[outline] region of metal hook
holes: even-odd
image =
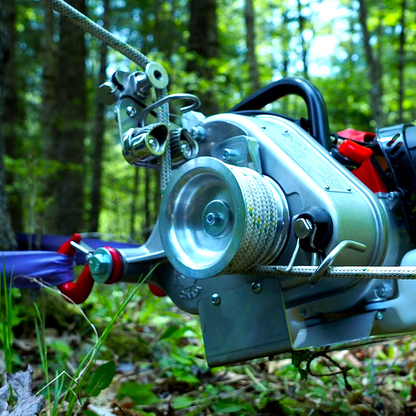
[[[146,119],[148,114],[153,110],[157,108],[166,103],[177,100],[189,100],[193,104],[180,108],[180,111],[183,113],[196,110],[201,106],[201,102],[199,98],[193,94],[181,93],[172,94],[162,98],[158,100],[144,109],[142,113],[141,123],[141,127],[145,126]]]
[[[350,249],[362,252],[366,251],[366,245],[352,240],[344,240],[337,245],[327,256],[320,265],[310,277],[309,280],[310,285],[313,287],[326,272],[329,268],[335,259],[343,252],[347,249]]]

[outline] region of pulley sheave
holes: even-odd
[[[163,197],[160,213],[160,229],[162,242],[168,259],[177,270],[188,277],[204,278],[247,270],[259,264],[268,264],[278,256],[285,243],[288,231],[289,214],[286,200],[282,191],[275,182],[250,169],[229,165],[210,157],[201,157],[185,163],[173,177]]]

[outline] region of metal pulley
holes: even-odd
[[[174,267],[183,275],[196,278],[206,278],[221,274],[228,274],[243,271],[260,264],[268,264],[276,258],[284,246],[289,230],[289,211],[284,193],[274,181],[248,168],[229,165],[211,157],[200,157],[186,163],[176,171],[165,192],[160,211],[160,229],[162,243],[167,256]]]

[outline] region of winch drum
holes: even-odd
[[[206,278],[221,274],[229,274],[247,270],[258,264],[268,264],[276,258],[284,246],[288,235],[289,213],[285,196],[275,182],[250,169],[229,165],[211,157],[200,157],[185,164],[176,173],[166,191],[161,206],[160,226],[162,243],[170,261],[175,268],[186,276],[198,278]]]

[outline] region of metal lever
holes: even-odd
[[[87,260],[89,260],[91,257],[94,250],[90,247],[85,244],[82,245],[77,243],[77,242],[72,240],[71,242],[70,240],[70,245],[76,249],[84,254],[85,254]]]
[[[366,245],[352,240],[344,240],[337,245],[326,257],[321,264],[309,278],[309,282],[312,287],[316,285],[319,280],[327,271],[335,259],[343,252],[347,249],[350,249],[362,252],[366,251]]]
[[[296,245],[289,263],[287,267],[283,270],[281,271],[286,272],[290,272],[293,267],[295,261],[297,257],[300,247],[300,238],[297,238]]]

